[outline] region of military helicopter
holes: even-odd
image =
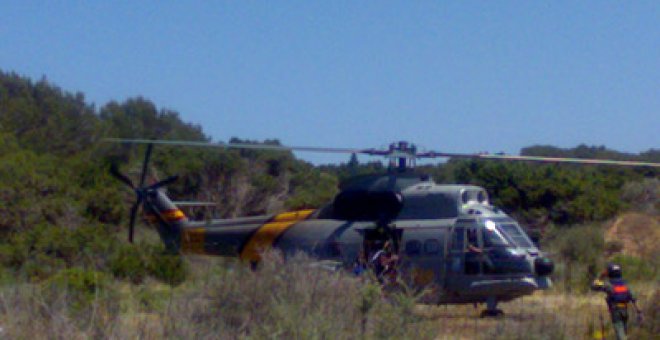
[[[139,183],[135,185],[113,165],[111,173],[135,191],[136,201],[131,209],[128,239],[132,242],[138,208],[142,205],[148,221],[154,225],[166,247],[172,252],[237,257],[254,264],[260,260],[262,252],[270,248],[279,249],[286,256],[302,251],[321,261],[335,263],[339,267],[349,267],[361,256],[368,257],[389,241],[400,258],[399,270],[407,275],[409,285],[426,288],[427,293],[423,298],[424,303],[440,304],[487,303],[481,316],[496,316],[504,314],[496,305],[552,286],[550,276],[555,265],[532,241],[517,222],[500,209],[492,205],[485,189],[471,185],[439,185],[427,176],[419,175],[411,171],[418,159],[443,157],[494,160],[660,167],[660,163],[653,163],[607,160],[435,152],[419,152],[415,145],[403,141],[391,144],[388,149],[365,149],[298,147],[271,145],[109,138],[108,142],[147,145]],[[386,174],[362,177],[351,180],[331,202],[317,209],[300,210],[265,216],[193,221],[160,189],[177,180],[176,175],[151,185],[145,185],[148,165],[154,145],[184,146],[361,154],[387,157],[391,170]]]

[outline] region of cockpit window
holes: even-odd
[[[485,227],[483,230],[483,239],[484,247],[501,247],[510,245],[506,238],[497,227],[497,225],[492,221],[489,220],[485,222]]]
[[[532,248],[533,244],[522,230],[516,224],[506,223],[501,223],[497,226],[507,235],[508,235],[517,246],[527,248]]]

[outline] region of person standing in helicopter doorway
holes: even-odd
[[[592,286],[592,290],[605,292],[606,296],[606,300],[617,340],[626,339],[628,321],[628,304],[632,303],[636,311],[638,322],[642,322],[643,318],[643,314],[636,304],[636,300],[625,281],[622,278],[622,271],[619,265],[611,263],[607,267],[606,271],[601,274],[599,278],[593,281]],[[608,283],[602,280],[606,275],[608,279]]]
[[[384,243],[383,248],[374,254],[370,261],[374,270],[374,272],[380,283],[385,284],[392,284],[396,281],[397,273],[396,266],[399,259],[397,255],[394,252],[392,244],[389,240]]]

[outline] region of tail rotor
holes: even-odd
[[[153,144],[148,144],[144,160],[142,166],[142,171],[140,175],[140,181],[138,186],[136,187],[130,178],[120,172],[116,164],[111,164],[110,172],[113,176],[133,190],[136,196],[136,201],[132,206],[130,212],[130,221],[128,235],[128,241],[133,244],[136,218],[139,208],[145,204],[154,210],[151,205],[148,199],[148,195],[155,192],[160,188],[168,185],[174,182],[178,179],[178,176],[172,176],[149,186],[144,185],[147,176],[148,166],[153,148]]]

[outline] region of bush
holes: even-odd
[[[110,270],[115,277],[129,280],[135,284],[143,283],[144,278],[148,275],[147,266],[145,262],[145,257],[138,246],[127,244],[125,244],[118,247],[110,258],[109,263]]]
[[[611,261],[618,264],[622,267],[624,278],[629,281],[653,281],[657,282],[660,278],[660,268],[658,267],[658,263],[653,264],[652,260],[645,260],[640,258],[619,254],[612,258]]]
[[[623,186],[622,191],[621,198],[635,210],[646,212],[652,214],[657,213],[660,208],[660,179],[656,178],[646,178],[641,181],[633,182],[628,182]]]
[[[59,271],[47,280],[42,283],[42,287],[45,289],[47,296],[47,301],[52,301],[65,292],[67,303],[72,307],[71,311],[76,312],[83,311],[101,296],[107,297],[108,293],[111,293],[111,285],[112,279],[106,274],[100,272],[76,267]]]
[[[608,257],[609,256],[619,253],[623,250],[624,246],[623,242],[619,240],[614,240],[606,242],[605,247],[605,251]]]
[[[580,226],[567,227],[559,228],[555,227],[550,230],[546,236],[544,243],[551,252],[557,256],[554,260],[557,262],[556,271],[554,275],[555,279],[561,283],[567,292],[571,292],[575,290],[579,292],[585,292],[589,291],[590,283],[601,271],[604,265],[604,253],[605,243],[602,228],[596,225],[584,225]]]
[[[172,285],[177,285],[183,282],[186,277],[186,266],[181,256],[167,253],[161,245],[156,245],[141,243],[137,245],[127,244],[121,246],[116,249],[109,262],[110,269],[115,277],[128,280],[135,284],[141,284],[147,276],[153,277],[165,283]]]
[[[389,299],[384,299],[380,287],[341,272],[330,271],[313,266],[314,262],[303,255],[297,255],[284,261],[278,253],[266,253],[257,270],[251,270],[243,263],[228,263],[222,267],[216,267],[211,275],[196,283],[198,287],[187,285],[188,291],[185,296],[177,298],[172,305],[172,325],[166,332],[173,337],[213,337],[220,333],[227,338],[407,338],[415,336],[425,338],[431,337],[431,329],[419,324],[420,319],[411,313],[415,297],[404,293],[390,295]]]
[[[105,230],[102,226],[96,225],[83,226],[75,228],[67,228],[45,224],[41,224],[20,233],[14,233],[10,235],[8,243],[0,244],[1,264],[24,273],[33,281],[38,281],[46,279],[60,270],[80,266],[104,270],[107,259],[116,243],[116,238]]]
[[[187,269],[186,268],[186,263],[181,256],[167,253],[162,247],[158,246],[156,247],[152,247],[149,256],[147,267],[149,274],[156,279],[174,286],[181,284],[186,278]]]

